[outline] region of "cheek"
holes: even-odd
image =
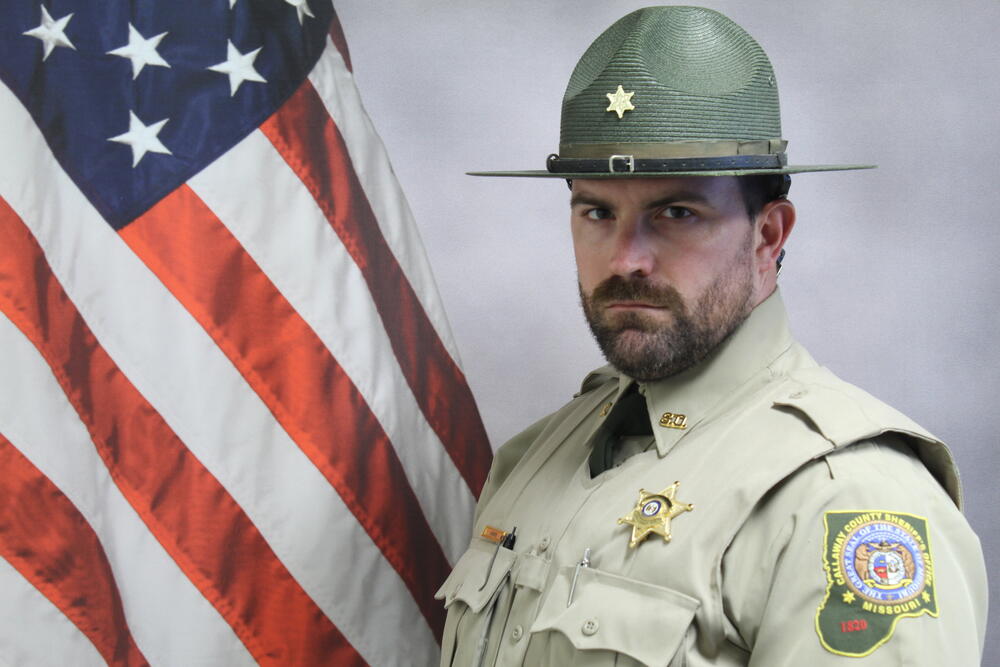
[[[707,280],[705,259],[697,254],[688,253],[664,258],[660,263],[654,279],[658,282],[667,284],[674,288],[686,301],[698,296],[703,291]]]
[[[747,245],[746,234],[734,234],[729,238],[714,238],[711,242],[683,247],[676,246],[664,252],[661,273],[662,278],[676,288],[686,300],[695,300],[718,283],[741,273],[749,260],[750,246]]]
[[[610,275],[607,269],[607,262],[600,252],[600,247],[581,238],[578,229],[574,226],[572,232],[575,258],[579,282],[585,293],[589,294],[596,285]]]
[[[611,274],[601,269],[604,263],[599,261],[592,255],[585,253],[576,252],[576,261],[578,278],[580,285],[586,294],[589,294],[595,286]]]

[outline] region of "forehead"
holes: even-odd
[[[722,206],[730,202],[738,201],[742,197],[738,177],[728,176],[712,177],[631,178],[625,179],[573,179],[571,187],[574,198],[581,197],[611,203],[627,203],[641,205],[671,198],[700,200],[710,204]]]

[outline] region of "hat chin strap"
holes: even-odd
[[[785,153],[760,155],[732,155],[716,157],[650,158],[638,158],[632,154],[625,155],[617,154],[599,158],[560,157],[554,153],[547,158],[547,168],[550,173],[598,174],[655,173],[757,169],[779,169],[787,165],[787,159]]]
[[[559,153],[564,158],[597,158],[606,159],[612,155],[631,155],[638,159],[706,158],[715,157],[775,155],[786,152],[788,141],[781,139],[769,139],[765,140],[685,140],[658,142],[640,142],[582,143],[560,142]]]
[[[686,140],[666,142],[576,143],[561,143],[559,155],[551,154],[546,162],[549,173],[607,174],[646,173],[762,169],[780,169],[787,165],[785,151],[788,141],[781,139],[763,140]]]

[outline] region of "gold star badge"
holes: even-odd
[[[606,110],[616,112],[619,119],[623,118],[625,112],[636,109],[631,102],[631,98],[635,95],[634,91],[626,93],[620,83],[615,92],[606,94],[610,103]]]
[[[855,598],[854,594],[850,591],[845,591],[842,596],[844,602],[848,604],[852,604]]]
[[[640,488],[639,499],[631,512],[625,516],[618,519],[618,524],[628,524],[632,526],[632,535],[629,545],[633,549],[651,533],[659,534],[668,543],[671,539],[670,520],[681,514],[693,510],[693,505],[680,502],[676,498],[677,488],[680,482],[676,482],[659,493],[654,494]]]

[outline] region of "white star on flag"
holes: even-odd
[[[44,4],[41,8],[42,12],[41,25],[21,34],[37,38],[42,41],[44,45],[43,62],[57,46],[67,47],[75,50],[75,47],[64,33],[65,28],[72,17],[73,13],[68,14],[57,20],[52,19]]]
[[[253,66],[254,61],[262,47],[256,49],[242,55],[231,42],[227,40],[227,58],[224,62],[208,67],[207,69],[228,75],[232,97],[234,96],[241,84],[245,81],[252,81],[266,83],[266,79],[257,72]]]
[[[171,67],[159,54],[156,48],[160,42],[168,33],[164,32],[148,39],[144,38],[140,32],[129,22],[129,36],[127,45],[106,53],[131,59],[134,80],[146,65],[150,65],[166,67]]]
[[[137,165],[147,152],[167,154],[173,154],[162,143],[157,136],[168,119],[164,119],[148,126],[144,125],[134,112],[130,111],[129,132],[107,139],[109,140],[129,145],[133,152],[133,168]]]
[[[296,8],[298,20],[302,24],[305,16],[314,17],[314,15],[311,11],[308,5],[308,0],[285,0],[287,4],[291,5]]]

